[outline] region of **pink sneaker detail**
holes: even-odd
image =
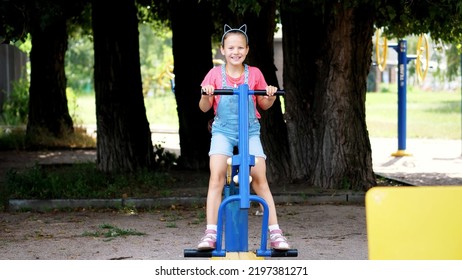
[[[215,249],[216,245],[216,230],[213,230],[210,229],[206,230],[204,235],[201,239],[197,247],[199,251],[204,250],[211,250]]]
[[[283,235],[283,234],[282,230],[278,229],[270,231],[270,245],[272,249],[279,250],[288,250],[290,249],[290,245],[288,244],[287,240]]]

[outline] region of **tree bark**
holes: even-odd
[[[266,1],[259,13],[247,13],[242,23],[247,23],[250,49],[247,59],[249,64],[260,68],[268,84],[279,87],[276,73],[277,69],[274,63],[274,36],[276,25],[275,19],[276,15],[276,1]],[[277,98],[273,106],[269,109],[265,111],[259,110],[262,116],[260,120],[261,128],[261,139],[267,158],[266,162],[267,166],[267,175],[268,181],[275,183],[290,180],[290,161],[287,129],[283,117],[281,102],[281,98]]]
[[[97,135],[97,169],[107,172],[130,172],[141,169],[150,169],[154,167],[155,161],[149,125],[144,104],[140,67],[137,10],[133,0],[114,1],[109,5],[100,1],[92,1],[92,17],[94,41],[95,66],[94,70],[96,101]]]
[[[33,16],[31,25],[35,27],[31,28],[32,46],[30,57],[31,61],[31,73],[28,122],[27,127],[27,135],[29,138],[41,133],[50,134],[56,137],[60,137],[73,132],[73,122],[69,114],[67,102],[66,91],[65,60],[64,62],[65,55],[68,45],[67,41],[66,18],[57,16],[51,22],[47,22],[42,19],[43,14]],[[45,22],[45,26],[41,25],[42,21]]]
[[[209,120],[213,118],[213,109],[204,114],[199,108],[200,92],[200,85],[206,74],[212,67],[211,36],[213,29],[209,4],[205,1],[175,0],[170,2],[172,38],[172,50],[174,58],[175,92],[179,122],[179,133],[181,152],[179,163],[181,167],[188,169],[208,169],[209,163],[210,134],[207,127]]]
[[[372,168],[371,148],[365,118],[366,81],[371,61],[373,26],[372,12],[365,9],[354,8],[344,9],[339,5],[326,8],[323,16],[316,7],[310,7],[307,3],[287,4],[291,1],[283,1],[281,16],[283,25],[284,67],[284,82],[286,90],[286,117],[289,136],[293,178],[306,181],[310,185],[322,188],[350,189],[363,190],[375,185],[375,175]],[[329,16],[333,8],[337,8],[335,16]]]

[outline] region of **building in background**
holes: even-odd
[[[0,44],[0,114],[4,113],[3,112],[3,106],[6,100],[8,99],[12,92],[12,82],[16,81],[25,76],[26,70],[26,64],[28,59],[27,54],[18,49],[16,46],[8,44]]]

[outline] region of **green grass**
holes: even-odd
[[[159,94],[153,96],[145,97],[144,102],[145,102],[146,114],[150,125],[174,128],[178,128],[178,116],[176,108],[176,102],[174,94],[170,92]],[[81,95],[76,98],[76,108],[70,110],[74,112],[70,112],[73,117],[75,122],[79,124],[92,125],[96,124],[95,98],[94,95]]]
[[[419,90],[419,89],[407,89],[406,124],[406,128],[407,138],[449,139],[461,139],[461,95],[460,91],[443,91],[439,92]],[[391,86],[388,90],[380,92],[367,93],[366,100],[366,120],[370,137],[384,137],[388,138],[397,137],[398,112],[397,108],[398,104],[398,96],[396,87]]]
[[[100,230],[92,232],[87,232],[87,231],[82,234],[82,236],[87,237],[105,237],[104,241],[110,241],[117,237],[136,236],[141,236],[146,235],[146,234],[133,229],[122,229],[110,224],[103,224],[98,227],[102,230]]]
[[[178,180],[174,178],[167,172],[152,172],[148,170],[143,170],[130,174],[116,174],[112,175],[101,172],[96,169],[95,163],[89,162],[87,163],[79,163],[67,165],[39,165],[20,171],[8,171],[3,192],[8,198],[27,199],[76,199],[99,198],[112,199],[126,197],[156,197],[163,194],[168,190],[174,187]]]

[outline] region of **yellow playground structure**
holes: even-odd
[[[368,243],[368,254],[370,260],[462,260],[462,186],[424,186],[420,187],[375,187],[366,192],[366,216]]]

